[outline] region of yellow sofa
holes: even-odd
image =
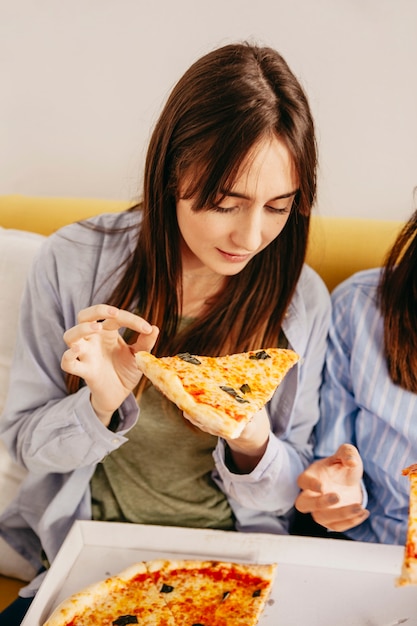
[[[401,221],[389,221],[316,216],[313,217],[308,253],[308,262],[322,276],[330,291],[341,281],[358,270],[380,265],[386,253],[402,225]],[[115,212],[127,208],[129,203],[125,201],[71,198],[57,198],[29,197],[16,195],[0,196],[0,232],[6,233],[5,229],[27,231],[47,236],[65,224],[104,212]],[[18,590],[24,583],[18,580],[0,576],[0,610],[16,597]],[[0,271],[14,272],[14,266],[5,267],[0,264]],[[0,455],[5,453],[0,448]]]
[[[312,220],[312,225],[307,262],[317,270],[331,290],[341,281],[356,271],[380,265],[387,251],[403,223],[400,221],[331,217],[315,215]],[[49,235],[60,227],[68,223],[104,212],[116,212],[129,207],[128,201],[73,198],[33,197],[14,195],[0,196],[0,227],[18,229]]]

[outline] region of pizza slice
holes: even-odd
[[[195,561],[191,560],[173,561],[155,560],[147,564],[149,572],[175,618],[176,624],[183,624],[211,626],[256,626],[273,586],[276,564],[243,564],[214,561]]]
[[[140,624],[144,626],[176,626],[173,616],[148,574],[146,563],[140,562],[128,568],[119,574],[93,584],[81,591],[64,600],[53,612],[43,626],[127,626],[131,624]]]
[[[408,517],[408,525],[406,541],[404,552],[401,574],[396,583],[401,586],[406,585],[417,585],[417,463],[404,469],[402,473],[409,478],[410,482],[409,510]]]
[[[140,351],[135,354],[136,361],[139,368],[158,389],[181,409],[193,424],[214,435],[231,439],[238,437],[257,411],[261,409],[271,397],[289,370],[299,359],[299,355],[290,349],[271,348],[217,357],[200,356],[184,353],[175,356],[158,358],[146,351]]]

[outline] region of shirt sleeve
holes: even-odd
[[[350,443],[356,446],[355,425],[359,409],[355,396],[352,378],[352,347],[353,343],[351,334],[360,324],[360,318],[354,313],[359,308],[347,281],[334,291],[332,298],[332,317],[327,348],[326,360],[323,377],[323,383],[320,396],[320,419],[315,428],[315,458],[324,458],[335,453],[341,444]],[[362,495],[362,507],[366,507],[368,503],[368,493],[363,479],[361,483]]]
[[[61,357],[67,347],[63,340],[64,331],[75,324],[78,311],[91,303],[91,283],[96,265],[92,258],[76,259],[77,253],[73,253],[74,242],[61,237],[53,236],[44,243],[30,270],[22,301],[15,352],[11,369],[8,394],[0,423],[0,433],[14,459],[28,470],[36,473],[53,472],[62,473],[96,463],[126,441],[125,434],[136,422],[138,415],[138,406],[132,394],[119,409],[120,422],[116,433],[107,429],[96,416],[91,406],[88,388],[84,387],[74,394],[68,395],[65,382],[65,374],[61,368]]]
[[[333,454],[342,443],[351,443],[356,446],[355,435],[355,422],[358,409],[354,394],[351,372],[351,343],[350,336],[353,322],[350,317],[354,304],[349,297],[349,292],[344,289],[334,293],[333,299],[332,322],[330,327],[323,381],[320,397],[320,418],[315,430],[315,458],[323,458]]]

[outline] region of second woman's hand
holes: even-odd
[[[299,476],[298,483],[301,491],[295,503],[296,508],[302,513],[310,513],[315,521],[326,528],[333,531],[342,532],[360,524],[369,516],[369,512],[361,505],[363,497],[361,485],[363,466],[362,460],[357,449],[352,444],[342,444],[334,455],[314,462]]]

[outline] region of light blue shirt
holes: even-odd
[[[117,234],[110,234],[75,224],[63,228],[45,241],[32,267],[23,299],[16,350],[11,371],[9,394],[0,422],[0,434],[14,458],[29,471],[18,496],[0,517],[0,534],[36,567],[40,565],[39,557],[41,544],[50,562],[54,558],[75,519],[91,519],[91,503],[89,484],[97,463],[128,440],[129,432],[138,418],[138,407],[132,393],[119,409],[120,423],[117,433],[111,432],[98,420],[90,404],[88,387],[68,396],[60,363],[65,347],[63,332],[77,323],[77,312],[93,303],[106,302],[122,272],[121,262],[134,250],[139,222],[138,213],[105,214],[92,219],[91,223],[104,228],[121,228]],[[290,347],[301,355],[300,363],[291,369],[267,406],[271,423],[271,435],[266,452],[256,468],[248,475],[233,474],[226,466],[224,442],[220,439],[214,452],[215,470],[212,477],[226,494],[236,517],[236,530],[283,533],[287,532],[294,501],[298,493],[297,478],[313,457],[311,433],[319,414],[319,393],[330,315],[330,298],[324,283],[312,269],[305,266],[283,325]],[[40,583],[37,579],[22,592],[26,595],[32,595]],[[130,224],[135,228],[121,232]]]
[[[357,540],[404,545],[406,537],[409,496],[409,479],[402,475],[402,469],[417,461],[417,395],[394,385],[389,376],[383,350],[383,321],[376,305],[376,290],[380,275],[379,268],[358,273],[337,287],[332,295],[333,310],[324,381],[321,393],[321,418],[316,428],[317,442],[315,453],[318,458],[333,454],[341,443],[350,442],[358,448],[364,463],[364,482],[368,497],[369,518],[360,525],[345,532],[348,536]]]

